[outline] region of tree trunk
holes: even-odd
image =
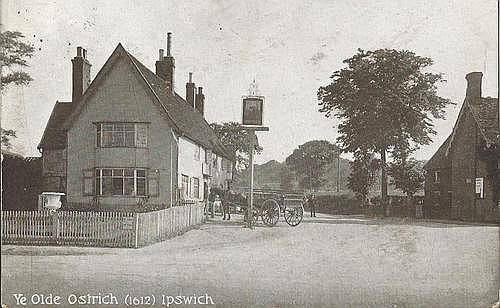
[[[387,185],[387,181],[386,160],[386,148],[381,149],[381,161],[382,165],[381,166],[382,170],[381,175],[381,201],[383,209],[383,215],[387,217],[387,189],[388,189]]]

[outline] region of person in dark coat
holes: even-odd
[[[308,201],[309,203],[310,210],[311,214],[311,217],[316,217],[316,201],[315,194],[311,194]]]
[[[231,191],[229,185],[224,193],[223,200],[222,208],[223,206],[223,220],[227,219],[226,218],[226,213],[228,217],[227,220],[230,220],[231,218],[230,207]]]
[[[211,188],[210,191],[208,198],[209,209],[211,213],[211,217],[214,218],[215,207],[214,203],[216,198],[217,193],[215,188]]]

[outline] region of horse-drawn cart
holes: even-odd
[[[281,191],[277,190],[268,190],[256,189],[254,191],[253,218],[253,223],[257,222],[260,217],[265,225],[270,226],[275,226],[279,219],[280,215],[283,215],[286,222],[291,226],[295,226],[299,225],[303,218],[304,210],[303,204],[304,202],[304,198],[302,193]]]

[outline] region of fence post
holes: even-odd
[[[134,213],[135,223],[135,243],[134,248],[138,248],[138,237],[139,221],[139,217],[138,213]]]
[[[58,241],[59,233],[59,221],[58,212],[56,211],[54,212],[52,212],[52,233],[54,234],[52,234],[55,241],[56,242]]]

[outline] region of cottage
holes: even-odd
[[[482,72],[473,72],[466,75],[467,85],[466,96],[460,111],[458,118],[450,135],[424,167],[426,171],[425,190],[425,204],[434,217],[447,218],[475,221],[497,221],[499,217],[500,174],[500,140],[499,117],[499,98],[481,97]]]
[[[56,102],[38,148],[42,152],[43,164],[43,191],[66,192],[68,207],[93,206],[104,209],[127,209],[147,200],[148,203],[169,206],[181,199],[203,200],[210,186],[227,186],[231,180],[233,160],[204,118],[205,98],[201,86],[196,90],[191,73],[186,87],[186,100],[174,92],[175,59],[171,54],[171,36],[169,32],[167,39],[167,54],[160,48],[155,74],[119,44],[91,83],[90,66],[85,49],[78,47],[76,57],[72,59],[72,102]]]

